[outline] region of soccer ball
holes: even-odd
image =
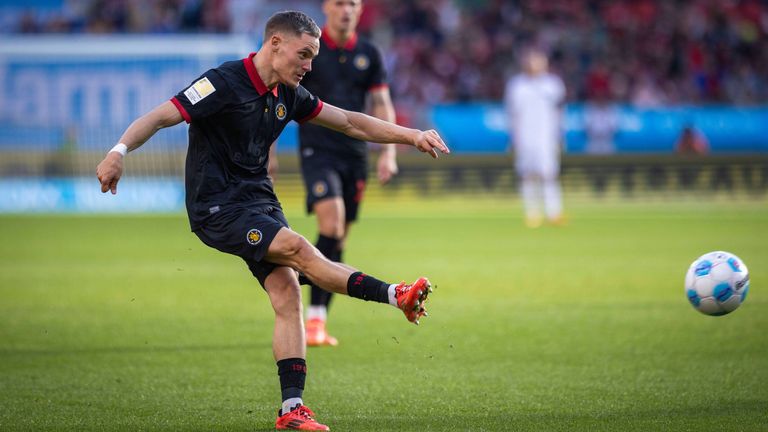
[[[685,291],[689,301],[695,309],[702,313],[713,316],[725,315],[737,309],[746,298],[749,288],[749,276],[747,266],[737,257],[730,253],[722,251],[715,251],[703,255],[697,259],[690,265],[685,278]]]

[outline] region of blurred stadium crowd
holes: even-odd
[[[530,0],[526,1],[480,0],[364,0],[365,8],[359,30],[384,46],[392,87],[398,106],[412,109],[438,102],[501,100],[504,79],[515,69],[518,54],[527,46],[539,46],[551,54],[552,69],[561,75],[566,84],[569,101],[609,101],[645,107],[680,104],[723,103],[741,105],[764,103],[768,100],[768,5],[761,0]],[[61,7],[28,9],[3,17],[4,33],[100,33],[255,32],[273,12],[282,9],[303,9],[322,22],[319,0],[289,1],[261,0],[37,0]]]

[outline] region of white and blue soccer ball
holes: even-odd
[[[749,290],[749,275],[747,266],[736,256],[730,253],[722,251],[715,251],[703,255],[694,261],[688,269],[685,279],[685,293],[692,306],[701,313],[712,316],[718,316],[727,314],[737,309],[746,298]]]

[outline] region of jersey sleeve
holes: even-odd
[[[323,104],[321,100],[312,94],[302,86],[300,85],[296,88],[295,95],[295,105],[293,119],[300,123],[304,123],[316,117],[321,111]]]
[[[371,71],[370,82],[368,88],[369,91],[388,86],[386,70],[381,52],[373,45],[371,52]]]
[[[186,88],[173,97],[171,101],[179,111],[184,119],[188,123],[210,116],[222,110],[231,96],[229,87],[220,75],[215,70],[211,69],[199,77]]]

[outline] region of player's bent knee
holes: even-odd
[[[315,259],[322,258],[322,254],[317,250],[315,246],[302,236],[297,236],[291,248],[291,252],[296,268],[301,271],[303,270],[307,263]]]
[[[296,281],[282,280],[276,281],[268,281],[267,288],[272,306],[277,315],[300,315],[302,310],[301,297],[301,289]]]
[[[302,312],[301,296],[290,295],[288,296],[283,296],[273,297],[271,300],[273,309],[276,315],[283,316],[301,316]]]
[[[266,257],[269,261],[294,267],[295,261],[298,256],[303,253],[306,248],[312,246],[304,237],[288,229],[281,229],[269,247]]]
[[[270,246],[266,259],[271,262],[290,267],[307,275],[308,268],[318,261],[325,259],[319,251],[304,237],[289,230],[281,230]]]

